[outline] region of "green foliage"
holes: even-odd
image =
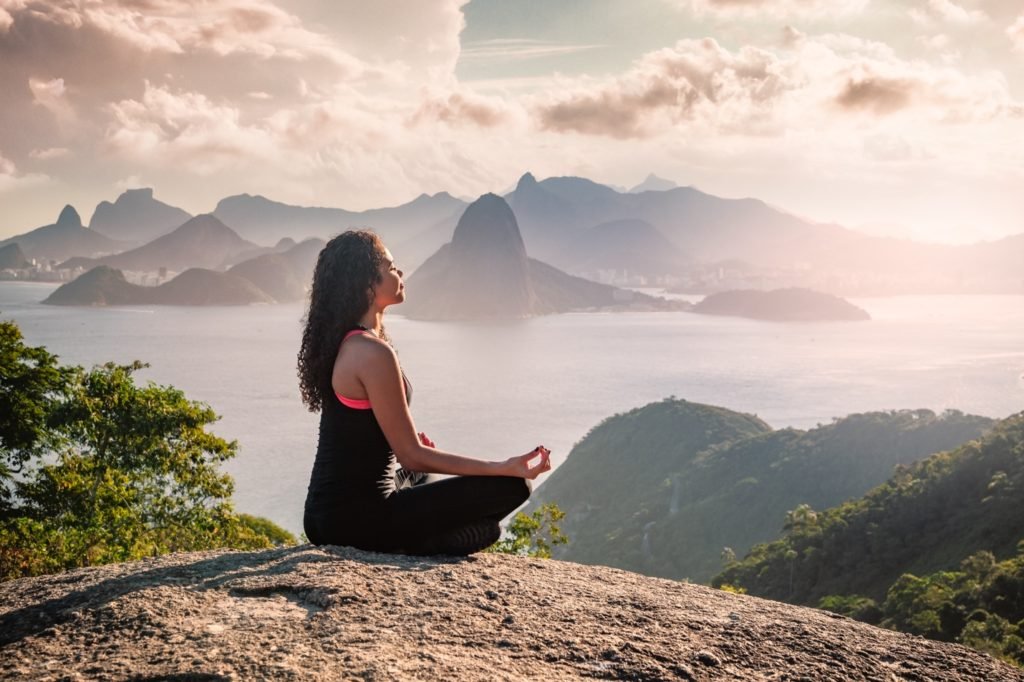
[[[0,320],[0,518],[4,518],[11,513],[16,474],[20,473],[28,460],[38,455],[47,448],[49,434],[47,423],[51,403],[64,389],[68,380],[68,371],[58,366],[56,357],[41,347],[26,346],[19,328],[12,322]]]
[[[941,571],[920,577],[908,573],[901,576],[891,585],[880,608],[865,597],[832,595],[821,600],[818,607],[893,629],[944,641],[957,642],[991,654],[1013,664],[1024,665],[1024,570],[1024,552],[998,563],[991,552],[980,551],[963,560],[958,571]]]
[[[995,556],[1011,556],[1024,529],[1024,413],[1002,421],[987,435],[951,451],[938,453],[910,466],[900,466],[888,481],[870,491],[863,497],[814,514],[814,519],[797,520],[797,508],[787,518],[785,536],[777,541],[754,546],[743,560],[728,565],[712,582],[745,586],[754,595],[811,605],[827,595],[859,594],[882,602],[902,574],[930,575],[956,566],[963,557],[974,555],[962,570],[976,583],[986,583],[988,573],[994,570]],[[951,616],[943,595],[957,587],[943,582],[947,579],[938,574],[920,582],[901,583],[889,604],[896,610],[888,616],[901,622],[899,627],[930,636],[949,636]],[[975,554],[986,549],[992,554]]]
[[[277,525],[265,518],[243,513],[237,514],[239,522],[255,535],[265,537],[274,547],[288,546],[298,544],[298,541],[293,534]],[[309,541],[303,538],[304,543]]]
[[[7,503],[0,521],[0,580],[89,565],[130,560],[163,553],[224,547],[259,548],[294,539],[267,520],[238,516],[231,507],[232,479],[217,466],[237,453],[237,443],[225,441],[205,430],[218,417],[207,405],[187,400],[180,390],[164,386],[135,384],[133,374],[146,366],[138,362],[127,365],[107,364],[87,371],[79,367],[57,367],[56,358],[41,348],[26,348],[15,325],[2,322],[0,344],[2,398],[24,421],[0,420],[0,441],[5,462],[13,462],[18,474],[6,476]]]
[[[562,533],[559,524],[564,517],[564,513],[555,503],[546,503],[529,515],[522,512],[517,513],[508,527],[508,536],[500,540],[484,551],[489,552],[547,558],[551,558],[551,546],[568,543],[568,537]]]
[[[830,595],[821,599],[817,607],[820,609],[843,615],[872,624],[878,624],[882,617],[882,611],[873,599],[856,595]]]

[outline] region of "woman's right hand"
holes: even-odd
[[[550,456],[550,450],[541,445],[524,455],[510,458],[504,463],[509,475],[533,480],[539,475],[551,469]]]

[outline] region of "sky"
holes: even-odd
[[[465,198],[508,190],[528,170],[539,178],[575,174],[618,187],[633,187],[650,173],[723,197],[755,197],[803,217],[871,232],[934,242],[967,243],[1024,232],[1024,3],[1018,0],[336,0],[0,0],[0,238],[53,222],[66,202],[75,205],[87,223],[96,205],[129,188],[154,187],[156,198],[194,213],[212,211],[219,199],[238,193],[259,194],[288,203],[361,209],[398,204],[442,190]]]

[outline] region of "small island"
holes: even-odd
[[[197,268],[188,269],[170,281],[158,286],[141,286],[128,282],[121,271],[104,265],[100,265],[54,291],[43,303],[53,305],[80,306],[133,305],[244,305],[254,303],[270,303],[274,300],[250,281],[238,275]]]
[[[750,290],[732,290],[709,295],[692,308],[692,312],[701,314],[743,317],[753,319],[786,322],[821,321],[860,321],[872,319],[866,311],[839,297],[812,290],[800,288],[788,288],[768,291]]]

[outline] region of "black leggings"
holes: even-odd
[[[527,500],[532,490],[532,484],[524,478],[501,476],[458,476],[396,490],[381,501],[365,509],[339,511],[334,513],[307,513],[304,518],[305,533],[313,544],[341,544],[374,551],[427,555],[434,554],[466,555],[492,545],[500,536],[500,521]]]

